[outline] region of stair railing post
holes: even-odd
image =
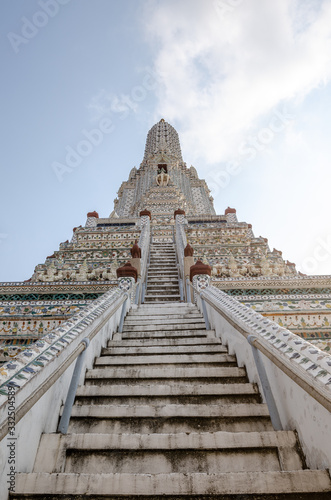
[[[146,284],[145,281],[142,285],[141,303],[143,304],[144,303],[145,295],[146,288]]]
[[[126,308],[127,302],[129,295],[127,292],[124,293],[125,299],[122,306],[121,315],[118,331],[120,333],[122,333],[123,329],[123,325],[126,312]]]
[[[202,295],[202,292],[199,294],[202,306],[205,323],[206,329],[209,330],[210,330],[210,325],[207,312],[205,301]]]
[[[191,296],[190,283],[188,277],[186,280],[186,285],[187,301],[189,303],[191,303]]]
[[[137,284],[135,296],[135,305],[138,305],[139,301],[139,297],[141,289],[141,280],[139,277]]]
[[[182,279],[179,279],[179,284],[180,298],[180,302],[183,302],[184,298],[183,297],[183,283]]]
[[[247,340],[251,346],[254,359],[258,373],[261,383],[263,391],[270,415],[271,421],[273,426],[275,430],[282,430],[282,426],[276,403],[274,399],[267,375],[264,365],[259,353],[258,349],[254,346],[254,342],[257,338],[256,336],[251,334],[252,335],[248,335]]]
[[[75,366],[69,388],[63,411],[58,427],[57,431],[63,434],[67,433],[72,410],[77,390],[80,374],[83,364],[86,352],[86,350],[90,343],[90,340],[87,338],[82,339],[82,344],[84,345],[84,349],[77,358]]]

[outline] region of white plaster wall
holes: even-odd
[[[75,364],[75,360],[64,373],[27,413],[16,426],[16,470],[20,472],[32,472],[40,438],[42,433],[49,433],[56,432],[61,406],[65,401]],[[56,357],[39,372],[16,393],[16,408],[52,373],[81,342],[84,337],[88,336],[91,331],[107,317],[107,310],[94,321],[72,342]],[[100,355],[101,349],[111,339],[119,324],[122,306],[116,312],[106,323],[92,340],[86,352],[79,384],[83,383],[86,370],[92,368],[95,357]],[[7,500],[8,496],[7,474],[9,470],[7,445],[9,440],[7,435],[0,443],[0,500]],[[2,412],[0,420],[6,416],[6,407]],[[130,302],[128,302],[126,311],[130,311]]]
[[[331,413],[321,405],[278,368],[269,359],[259,352],[260,357],[263,361],[284,430],[296,430],[309,468],[314,469],[321,469],[330,468],[331,464]],[[240,367],[246,367],[247,374],[250,381],[258,383],[262,396],[263,393],[252,352],[252,348],[244,337],[211,306],[205,302],[208,316],[211,326],[216,332],[216,336],[222,339],[222,343],[228,347],[230,354],[235,354]],[[202,313],[201,302],[198,298],[198,306]]]

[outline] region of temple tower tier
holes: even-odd
[[[174,211],[178,208],[183,208],[188,215],[215,215],[212,198],[206,182],[200,179],[194,167],[188,168],[182,158],[181,150],[178,135],[175,129],[162,119],[148,131],[144,157],[139,169],[133,168],[130,173],[128,181],[123,182],[118,192],[118,197],[115,201],[115,208],[113,214],[121,217],[136,216],[144,209],[151,211],[153,217],[161,221],[170,222],[173,218]]]

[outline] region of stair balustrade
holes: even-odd
[[[188,281],[188,288],[194,290],[197,305],[201,311],[205,311],[211,326],[224,345],[228,345],[229,353],[235,353],[240,366],[245,366],[250,380],[259,384],[266,398],[275,428],[296,429],[298,433],[309,466],[315,468],[328,468],[331,463],[331,445],[325,438],[326,434],[331,435],[331,356],[290,331],[249,308],[231,296],[212,286],[198,290]],[[274,403],[270,402],[270,393]],[[259,363],[263,367],[258,370]]]
[[[87,306],[81,311],[63,323],[49,334],[40,339],[28,349],[1,367],[0,404],[0,452],[2,457],[7,457],[7,440],[14,440],[18,451],[15,463],[16,470],[32,470],[35,457],[42,432],[56,432],[60,407],[66,397],[74,369],[73,362],[86,349],[86,344],[90,343],[81,367],[81,375],[77,377],[77,383],[83,380],[86,368],[90,368],[96,356],[119,325],[124,303],[129,302],[126,312],[130,309],[131,295],[118,287],[107,292]],[[7,498],[7,484],[8,462],[5,458],[1,462],[0,479],[0,498]],[[8,420],[8,395],[12,395],[14,420],[14,426]],[[132,280],[124,278],[124,287],[134,291]]]

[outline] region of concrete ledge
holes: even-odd
[[[227,348],[218,343],[214,345],[194,345],[158,346],[132,347],[129,351],[127,348],[118,346],[103,348],[101,354],[104,356],[119,356],[123,355],[130,359],[131,355],[134,359],[137,355],[148,356],[153,354],[157,355],[174,354],[190,354],[199,353],[203,354],[210,353],[208,354],[219,353],[227,353]]]
[[[257,472],[214,474],[181,474],[90,474],[49,474],[45,473],[17,474],[16,494],[27,494],[40,495],[51,494],[84,495],[88,498],[98,495],[110,498],[114,495],[154,495],[181,495],[185,496],[196,495],[240,495],[257,494],[266,495],[271,494],[331,492],[330,475],[325,471],[304,470],[304,471],[278,472]]]
[[[194,385],[180,384],[179,382],[176,386],[158,383],[160,384],[152,386],[147,384],[143,385],[96,385],[80,386],[77,391],[77,396],[91,397],[106,396],[160,396],[203,395],[201,396],[210,395],[220,396],[229,395],[258,395],[259,393],[257,385],[248,383],[236,384],[214,384],[202,385],[197,383]]]
[[[117,355],[117,356],[112,355],[110,356],[104,355],[95,359],[95,366],[127,365],[133,367],[136,365],[164,365],[176,363],[183,364],[202,363],[206,364],[223,363],[236,363],[236,358],[234,355],[222,354],[210,354],[206,355],[202,353],[200,354],[169,354],[161,355],[163,354],[155,355],[148,355],[142,356],[138,355],[122,356]]]
[[[210,331],[198,329],[194,330],[183,330],[176,329],[172,330],[163,330],[155,331],[151,330],[147,332],[148,331],[123,331],[123,339],[149,338],[157,338],[162,337],[160,338],[177,337],[190,337],[188,336],[195,337],[199,336],[201,337],[205,337],[209,334],[213,334],[215,337],[215,332],[212,330]]]
[[[108,342],[109,347],[117,346],[124,347],[140,347],[163,346],[190,346],[215,345],[222,345],[221,339],[216,337],[211,338],[203,337],[198,338],[194,337],[185,338],[181,337],[182,338],[154,338],[156,339],[148,338],[139,338],[128,340],[113,340]]]
[[[217,378],[246,377],[246,372],[244,368],[230,367],[190,368],[175,368],[169,371],[169,367],[163,368],[149,368],[145,369],[133,368],[127,368],[114,368],[96,369],[88,370],[86,374],[86,379],[96,379],[100,378],[104,379],[125,378],[123,379],[136,378],[150,378],[154,379],[161,378],[169,379],[180,378]]]
[[[122,405],[79,405],[73,407],[72,412],[72,417],[90,417],[106,419],[109,418],[148,417],[205,417],[218,417],[222,418],[229,417],[249,417],[269,416],[268,410],[266,404],[243,403],[245,404],[236,403],[238,404],[213,405],[193,404],[156,406],[158,405],[138,405],[134,406]]]

